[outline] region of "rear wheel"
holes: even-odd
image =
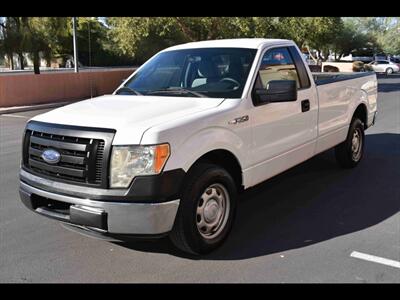
[[[337,146],[335,148],[335,154],[337,162],[344,168],[352,168],[356,166],[361,160],[363,156],[365,135],[364,134],[364,125],[359,118],[354,118],[350,126],[348,134],[346,140]]]
[[[226,170],[216,165],[207,163],[200,163],[195,165],[188,175],[181,198],[180,204],[174,226],[170,235],[170,239],[176,247],[186,252],[194,254],[205,254],[210,252],[221,245],[231,230],[236,210],[236,197],[237,192],[234,180]]]
[[[386,70],[386,74],[389,75],[393,73],[393,69],[391,68],[387,68]]]

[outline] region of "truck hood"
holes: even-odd
[[[224,98],[204,98],[182,97],[140,96],[120,95],[105,95],[65,106],[34,117],[32,120],[57,124],[116,129],[117,133],[112,144],[120,144],[124,139],[125,143],[128,135],[131,144],[139,144],[143,134],[146,130],[154,126],[192,114],[216,107],[223,102]]]

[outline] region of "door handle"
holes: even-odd
[[[305,112],[310,110],[310,102],[307,98],[306,100],[302,100],[301,102],[301,106],[302,112]]]

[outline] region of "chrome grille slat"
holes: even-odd
[[[41,169],[38,169],[32,166],[31,169],[41,174],[44,174],[48,176],[66,180],[71,181],[83,183],[85,182],[85,179],[83,178],[76,177],[60,174],[55,173]]]
[[[80,157],[67,155],[62,155],[61,158],[61,162],[70,163],[70,164],[83,165],[85,164],[85,159],[84,157]]]
[[[30,165],[38,169],[42,169],[51,172],[58,174],[62,174],[64,175],[76,177],[82,177],[82,179],[85,175],[85,171],[71,168],[63,167],[56,165],[51,165],[44,162],[41,162],[37,160],[31,159],[29,159],[29,165]]]
[[[59,148],[68,150],[79,151],[87,151],[87,145],[85,144],[78,144],[62,142],[54,140],[41,138],[32,135],[30,140],[32,144],[33,143],[44,146]]]
[[[29,150],[29,154],[32,155],[39,157],[42,155],[43,151],[35,148],[30,147]]]
[[[68,155],[76,157],[83,157],[83,158],[87,157],[87,156],[89,152],[83,151],[78,151],[63,149],[58,149],[58,150],[61,154]],[[32,143],[31,143],[30,147],[34,149],[40,150],[43,151],[44,149],[48,149],[49,147]]]

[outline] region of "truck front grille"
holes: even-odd
[[[96,138],[91,137],[91,132],[83,132],[87,136],[82,136],[82,130],[78,134],[79,129],[75,129],[77,134],[75,136],[73,130],[67,129],[65,135],[62,128],[52,128],[48,126],[41,128],[33,127],[28,125],[25,134],[23,150],[23,164],[25,168],[32,172],[42,176],[57,180],[77,183],[85,185],[107,187],[108,167],[106,148],[106,141],[110,139],[107,132],[104,139],[98,138],[100,133],[96,132]],[[53,149],[60,153],[60,161],[54,164],[47,163],[42,157],[43,152],[48,149]],[[107,149],[109,151],[111,142],[109,141]]]

